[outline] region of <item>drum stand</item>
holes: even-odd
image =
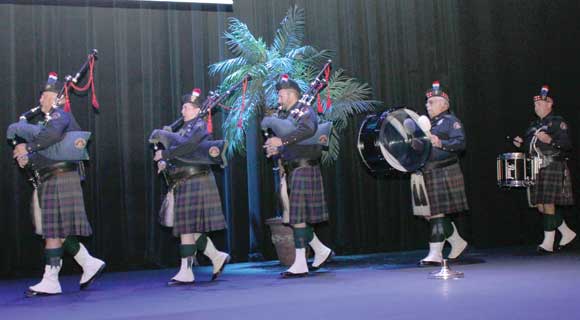
[[[453,271],[449,268],[447,259],[443,259],[443,261],[442,266],[440,271],[430,272],[428,278],[431,279],[443,279],[441,280],[456,279],[463,278],[465,273],[461,272]]]

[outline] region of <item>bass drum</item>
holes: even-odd
[[[363,122],[359,130],[357,147],[362,160],[368,169],[374,173],[387,173],[393,169],[402,172],[414,172],[421,168],[427,161],[431,151],[430,132],[430,123],[411,110],[403,108],[389,110],[381,114],[369,115]]]

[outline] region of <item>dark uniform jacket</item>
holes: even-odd
[[[466,140],[463,125],[457,117],[448,111],[446,111],[431,119],[431,134],[436,136],[441,140],[442,148],[431,148],[431,153],[428,162],[441,161],[456,158],[460,152],[464,151],[466,147]]]
[[[301,159],[316,160],[321,157],[322,148],[319,144],[313,145],[298,145],[299,142],[314,136],[318,128],[318,116],[311,107],[298,102],[288,110],[280,110],[278,113],[278,117],[282,119],[292,118],[297,124],[297,128],[288,135],[280,137],[283,144],[280,148],[281,158],[284,160],[289,161]]]
[[[184,137],[185,142],[162,151],[162,156],[163,160],[167,161],[176,166],[186,166],[182,163],[176,158],[181,157],[186,157],[189,155],[193,155],[201,142],[207,139],[210,139],[210,135],[207,131],[206,122],[201,118],[197,117],[184,123],[178,133]]]
[[[572,145],[568,130],[567,124],[561,116],[555,115],[552,112],[542,119],[538,119],[532,123],[526,132],[524,139],[524,143],[523,147],[525,152],[529,152],[531,142],[534,136],[535,132],[539,129],[551,136],[552,140],[549,145],[538,140],[537,139],[536,146],[544,155],[549,156],[565,158],[572,149]]]
[[[53,108],[49,113],[48,121],[44,113],[41,113],[29,121],[32,123],[45,125],[40,132],[34,139],[26,144],[26,148],[29,154],[29,159],[37,169],[41,169],[63,161],[57,161],[46,158],[35,152],[46,148],[61,141],[65,133],[71,131],[80,131],[81,129],[71,112],[66,112],[61,108]]]

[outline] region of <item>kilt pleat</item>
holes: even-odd
[[[558,161],[554,161],[545,168],[541,169],[537,177],[535,185],[531,187],[531,202],[534,204],[545,204],[568,205],[573,205],[574,203],[570,172],[565,162]]]
[[[92,234],[92,230],[86,214],[82,190],[80,183],[80,178],[77,172],[65,172],[54,176],[43,182],[39,187],[38,192],[42,218],[42,232],[44,238],[65,238],[68,236],[88,236]]]
[[[329,216],[324,196],[324,188],[319,166],[298,167],[291,172],[289,185],[290,191],[289,199],[290,205],[290,224],[307,223],[313,224],[322,222],[328,220]]]
[[[173,234],[177,236],[190,233],[201,233],[225,229],[226,225],[222,209],[221,201],[213,173],[194,176],[175,185],[174,194],[175,199],[174,206],[174,215]],[[163,215],[159,218],[163,220]]]
[[[429,200],[431,214],[447,214],[464,211],[469,209],[466,196],[463,174],[458,163],[442,168],[438,168],[424,171],[425,185]]]

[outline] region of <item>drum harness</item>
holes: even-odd
[[[537,134],[543,130],[547,130],[547,126],[544,125],[537,129],[535,131],[532,138],[529,149],[529,153],[532,157],[532,163],[534,174],[538,178],[540,169],[544,168],[550,165],[554,161],[554,157],[547,156],[536,146],[537,140],[538,142]],[[528,205],[531,207],[537,207],[537,205],[532,204],[531,199],[531,185],[526,188],[527,192]],[[564,178],[561,183],[564,184]]]

